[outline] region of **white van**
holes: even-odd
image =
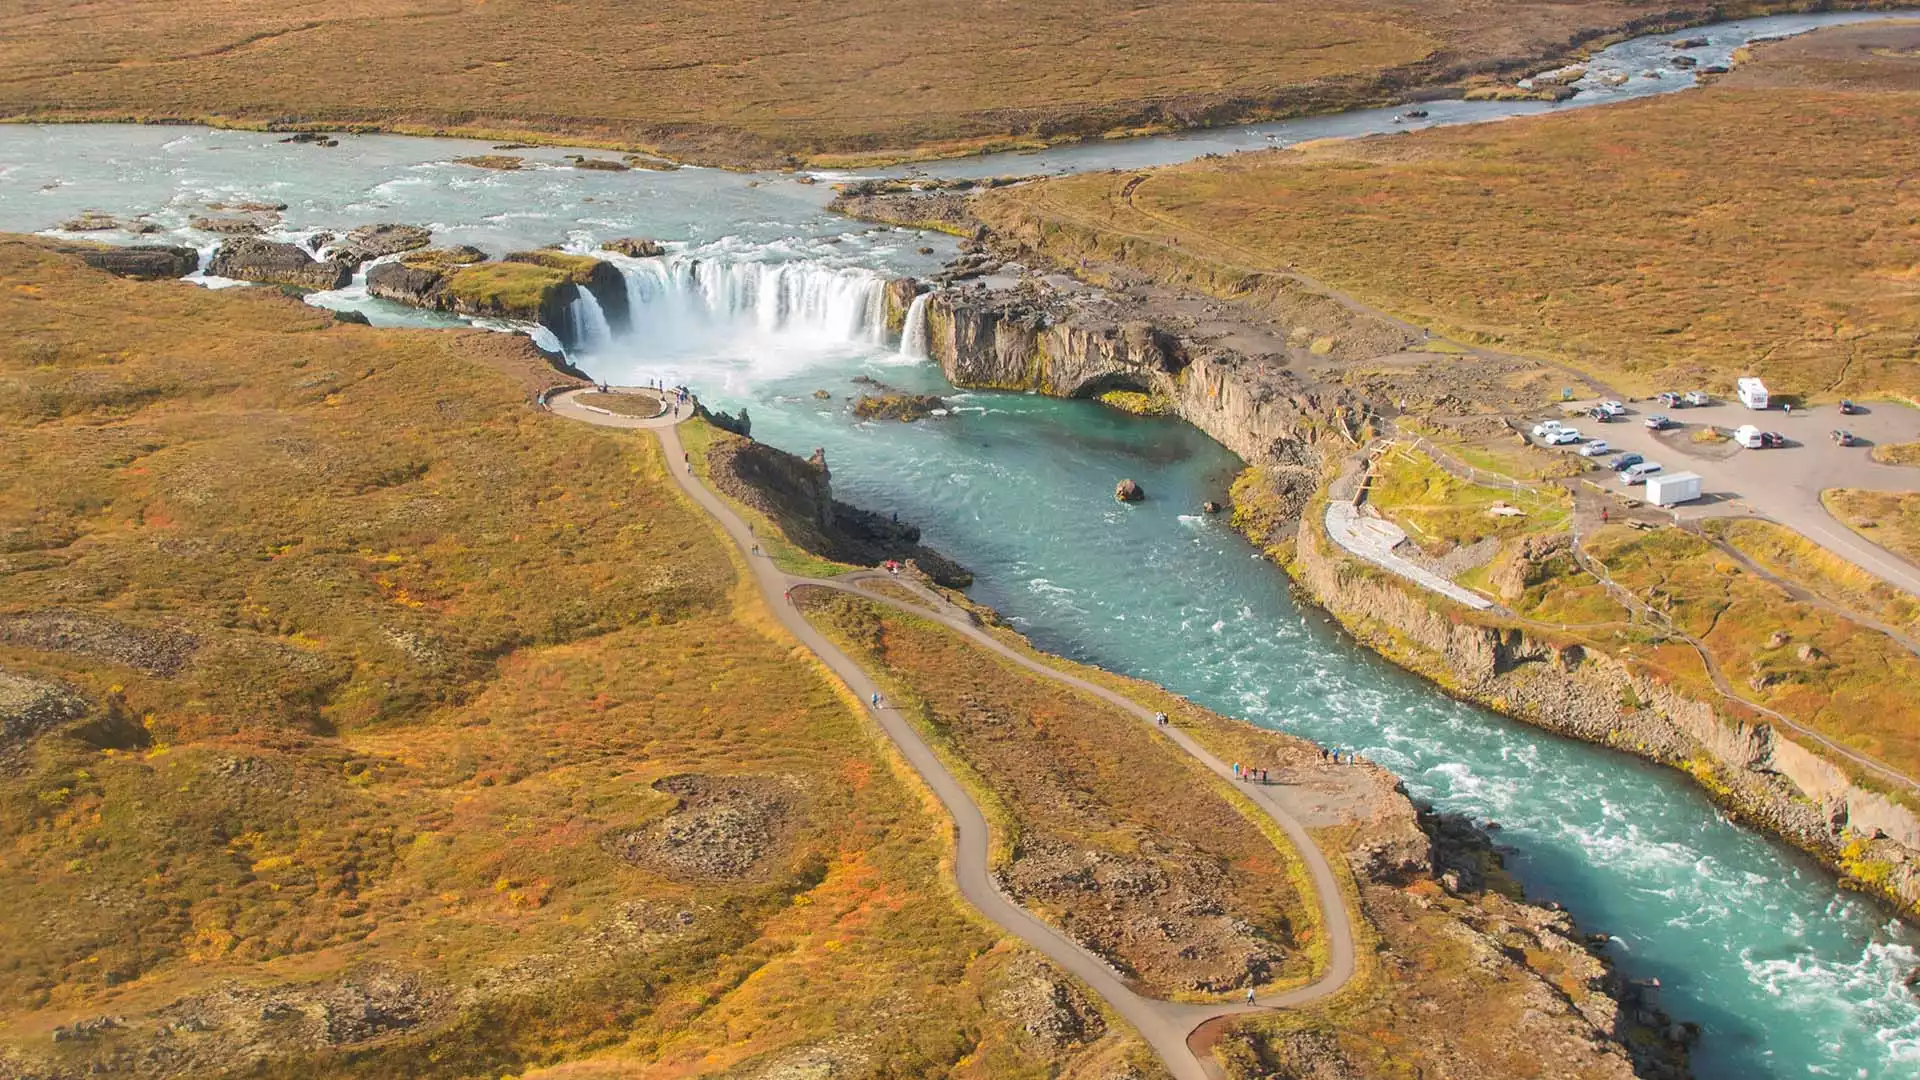
[[[1763,444],[1763,436],[1761,431],[1756,425],[1744,425],[1736,429],[1733,435],[1734,441],[1743,448],[1752,449],[1760,448]]]
[[[1624,486],[1633,486],[1643,482],[1648,475],[1661,471],[1662,467],[1659,463],[1651,461],[1641,461],[1618,473],[1620,483]]]

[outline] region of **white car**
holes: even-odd
[[[1691,407],[1702,407],[1711,404],[1711,399],[1708,394],[1701,391],[1689,391],[1683,396],[1684,405]]]
[[[1597,439],[1583,445],[1579,451],[1582,456],[1589,457],[1598,457],[1611,453],[1612,449],[1606,441]]]
[[[1601,412],[1608,416],[1616,416],[1623,415],[1626,411],[1623,403],[1617,400],[1607,400],[1599,403],[1598,407]]]
[[[1543,439],[1549,445],[1555,446],[1575,444],[1581,442],[1583,437],[1579,431],[1575,429],[1562,427],[1548,432]]]
[[[1641,461],[1618,473],[1619,482],[1624,486],[1633,486],[1643,482],[1648,475],[1661,471],[1662,467],[1659,463],[1650,461]]]
[[[1532,430],[1533,437],[1537,439],[1545,439],[1549,434],[1564,429],[1564,424],[1558,420],[1545,420],[1535,425]]]

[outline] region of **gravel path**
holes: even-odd
[[[1221,1075],[1211,1055],[1198,1052],[1191,1040],[1203,1026],[1242,1013],[1301,1005],[1338,992],[1352,977],[1355,966],[1352,921],[1333,869],[1301,821],[1296,795],[1284,787],[1240,786],[1240,790],[1285,832],[1307,868],[1329,947],[1326,969],[1314,983],[1258,999],[1256,1005],[1175,1003],[1141,995],[1108,964],[1003,895],[990,875],[988,825],[977,805],[906,718],[883,705],[869,708],[873,719],[948,810],[955,827],[955,878],[961,894],[985,917],[1058,963],[1100,996],[1152,1046],[1176,1080],[1210,1080]],[[579,390],[555,395],[548,406],[561,416],[601,426],[655,431],[678,487],[717,521],[747,561],[755,582],[777,620],[842,680],[863,703],[881,692],[870,675],[815,628],[788,599],[791,589],[805,585],[850,592],[939,623],[1023,668],[1125,710],[1231,783],[1232,769],[1177,726],[1158,727],[1155,713],[1117,692],[1042,663],[985,632],[970,615],[932,592],[911,586],[931,607],[909,604],[861,589],[860,583],[881,575],[862,571],[833,580],[787,575],[768,557],[751,555],[758,544],[746,522],[692,474],[672,415],[643,419],[585,409],[573,401]]]

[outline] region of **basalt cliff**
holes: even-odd
[[[1584,740],[1622,749],[1688,772],[1728,810],[1818,856],[1850,886],[1886,898],[1910,915],[1920,907],[1920,818],[1735,703],[1695,700],[1624,659],[1486,613],[1470,612],[1347,556],[1312,520],[1335,476],[1393,423],[1394,403],[1301,375],[1304,360],[1387,355],[1417,345],[1417,339],[1395,325],[1303,296],[1280,298],[1298,321],[1256,340],[1267,352],[1241,348],[1122,291],[1091,289],[1061,277],[1027,274],[1017,262],[986,267],[1018,281],[998,287],[958,281],[932,293],[926,309],[927,351],[956,386],[1034,392],[1068,398],[1143,397],[1201,429],[1251,466],[1235,490],[1236,522],[1287,566],[1295,585],[1369,646],[1456,694],[1507,715]],[[1036,259],[1028,249],[1001,252],[1007,258]]]

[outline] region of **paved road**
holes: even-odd
[[[869,710],[877,724],[945,806],[955,825],[955,876],[960,893],[988,919],[1055,961],[1094,991],[1143,1036],[1177,1080],[1210,1080],[1220,1074],[1211,1057],[1196,1054],[1188,1040],[1203,1024],[1246,1012],[1300,1005],[1335,993],[1351,979],[1355,964],[1351,918],[1331,866],[1288,803],[1287,788],[1240,787],[1285,833],[1308,869],[1328,946],[1327,968],[1314,983],[1259,999],[1256,1005],[1175,1003],[1140,995],[1114,968],[1006,897],[990,875],[988,826],[980,810],[906,718],[885,706]],[[938,622],[1025,669],[1112,704],[1149,725],[1226,781],[1233,782],[1232,769],[1175,726],[1158,727],[1153,711],[1112,690],[1041,663],[988,634],[965,613],[931,592],[918,590],[932,606],[926,609],[860,590],[869,573],[828,580],[788,575],[769,558],[752,556],[756,542],[747,524],[692,474],[672,416],[643,419],[589,411],[573,402],[579,390],[556,395],[548,404],[558,414],[600,426],[653,430],[660,440],[670,472],[682,490],[713,517],[747,559],[753,578],[777,619],[865,703],[881,691],[869,674],[810,624],[786,598],[791,588],[811,586],[848,591]]]
[[[1920,412],[1901,405],[1875,401],[1864,414],[1843,417],[1833,405],[1785,414],[1778,409],[1756,412],[1725,402],[1702,408],[1667,410],[1645,402],[1634,404],[1620,421],[1601,425],[1583,417],[1576,424],[1589,439],[1603,439],[1616,448],[1634,451],[1662,464],[1666,472],[1691,471],[1703,476],[1703,501],[1676,508],[1682,521],[1749,512],[1786,526],[1895,587],[1920,597],[1920,568],[1860,536],[1833,518],[1819,498],[1823,491],[1834,488],[1898,491],[1920,491],[1920,469],[1876,463],[1869,456],[1872,444],[1920,440]],[[1780,449],[1744,450],[1731,443],[1696,444],[1692,434],[1709,424],[1731,430],[1748,423],[1784,434],[1792,445]],[[1682,425],[1656,435],[1644,427],[1644,416],[1661,411]],[[1831,443],[1829,431],[1846,428],[1864,441],[1852,448]]]

